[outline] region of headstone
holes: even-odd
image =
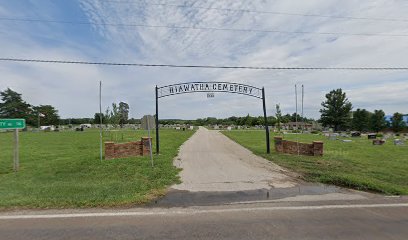
[[[232,129],[232,127],[230,126],[226,128],[228,129],[226,130],[231,131]]]
[[[361,135],[361,133],[359,132],[352,132],[351,135],[353,137],[360,137]]]
[[[329,140],[337,140],[337,139],[339,135],[338,133],[333,133],[329,135]]]
[[[342,142],[346,142],[347,143],[352,142],[352,140],[349,140],[345,139],[347,140],[342,140]]]
[[[374,140],[373,141],[373,145],[383,145],[385,142],[385,140],[380,139],[376,139]]]
[[[367,135],[368,139],[376,139],[377,138],[377,134],[369,134]]]
[[[190,126],[189,130],[190,128],[190,130],[194,130],[194,126]]]
[[[400,146],[405,145],[405,142],[403,140],[399,139],[395,139],[394,141],[394,145],[396,145]]]

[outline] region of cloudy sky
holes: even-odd
[[[228,0],[14,0],[0,0],[0,58],[19,58],[164,64],[294,67],[408,67],[408,1],[402,0],[246,0],[240,1]],[[268,114],[274,114],[275,104],[280,103],[284,113],[295,111],[294,84],[305,85],[305,116],[319,118],[320,104],[328,91],[337,88],[345,90],[354,108],[384,109],[387,115],[397,111],[408,113],[408,71],[307,71],[301,70],[293,71],[241,70],[125,67],[106,66],[0,62],[0,91],[8,87],[23,94],[24,99],[34,105],[50,104],[56,107],[62,117],[92,117],[98,110],[98,93],[99,81],[103,81],[103,104],[105,109],[112,102],[126,101],[130,105],[132,118],[154,113],[154,86],[181,82],[200,81],[224,81],[251,84],[266,89]],[[210,116],[221,117],[263,114],[260,100],[240,95],[216,93],[214,98],[208,99],[205,93],[196,93],[160,99],[160,117],[165,118],[179,118],[190,119]],[[217,30],[213,28],[232,29],[253,29],[262,31],[235,31]],[[270,30],[282,32],[266,32]]]

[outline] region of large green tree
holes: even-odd
[[[120,102],[119,104],[118,111],[120,116],[119,117],[119,124],[120,124],[122,128],[124,124],[128,123],[129,107],[129,105],[128,104],[124,102]]]
[[[118,105],[116,103],[112,103],[112,110],[109,110],[109,108],[105,111],[107,112],[106,115],[108,120],[110,121],[107,121],[115,127],[119,124],[120,118]]]
[[[394,132],[398,132],[402,131],[405,127],[406,125],[403,119],[403,114],[396,112],[391,119],[391,127]]]
[[[369,129],[370,123],[370,119],[371,113],[369,112],[365,109],[358,109],[354,112],[353,113],[352,124],[352,128],[353,130],[362,131],[368,131]]]
[[[347,128],[347,125],[350,121],[350,116],[352,105],[348,100],[345,93],[340,89],[333,90],[326,94],[326,100],[320,104],[324,107],[321,110],[320,108],[321,118],[320,120],[324,127],[325,126],[334,127],[334,130],[337,131]]]
[[[31,115],[33,111],[30,104],[29,104],[23,100],[21,94],[18,93],[14,91],[9,88],[7,88],[7,89],[1,92],[0,91],[0,95],[2,102],[1,104],[0,102],[0,117],[3,118],[21,118],[26,119],[30,118]]]
[[[95,113],[93,121],[94,124],[100,124],[101,120],[101,116],[102,118],[102,124],[106,124],[107,123],[106,120],[106,116],[102,113]]]
[[[46,126],[49,125],[59,125],[60,121],[60,118],[58,114],[58,110],[56,110],[53,106],[49,105],[41,105],[39,106],[33,107],[35,115],[40,118],[40,125]]]
[[[383,110],[375,110],[373,114],[371,115],[370,120],[370,129],[373,131],[378,132],[386,128],[387,124],[386,120],[385,119],[385,114]]]

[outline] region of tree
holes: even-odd
[[[129,106],[128,104],[124,102],[120,102],[119,105],[118,114],[119,112],[119,123],[121,127],[128,122]]]
[[[112,103],[112,109],[109,113],[109,117],[108,118],[110,123],[114,125],[114,127],[118,127],[116,126],[119,125],[120,121],[119,109],[117,104],[116,103]],[[108,107],[107,112],[109,109]]]
[[[288,113],[283,116],[282,117],[282,121],[283,123],[287,123],[292,122],[292,116]]]
[[[128,122],[129,105],[127,103],[121,102],[120,101],[119,105],[115,103],[112,103],[112,110],[108,107],[106,110],[104,118],[105,118],[105,124],[111,123],[115,127],[118,125],[122,126],[121,127]]]
[[[297,122],[295,121],[300,122],[302,121],[302,117],[298,114],[297,113],[293,113],[290,117],[290,121],[293,122]]]
[[[279,133],[281,130],[282,114],[280,107],[280,104],[276,104],[276,125]]]
[[[360,109],[358,108],[353,114],[352,124],[352,128],[353,130],[362,131],[367,131],[369,130],[370,120],[370,112],[369,112],[365,109]]]
[[[95,113],[93,121],[94,124],[100,124],[101,122],[101,116],[102,118],[102,124],[106,124],[107,123],[106,120],[106,116],[102,113]]]
[[[371,115],[370,120],[370,129],[373,131],[378,132],[386,128],[387,123],[385,119],[385,114],[383,110],[375,110],[373,114]]]
[[[60,120],[60,118],[58,114],[58,112],[53,106],[49,105],[42,105],[34,107],[33,108],[34,112],[37,117],[40,117],[40,121],[41,125],[58,125]]]
[[[396,112],[391,119],[391,127],[394,132],[399,132],[403,130],[406,125],[403,119],[403,115],[400,113]]]
[[[333,90],[326,95],[326,101],[322,102],[321,104],[323,108],[320,110],[321,116],[320,120],[323,126],[327,126],[334,127],[335,132],[341,129],[345,129],[347,127],[347,123],[349,123],[350,117],[350,113],[352,108],[352,104],[348,100],[345,92],[344,94],[341,88],[339,89]]]
[[[20,94],[14,91],[9,88],[2,92],[0,92],[1,100],[3,101],[0,105],[0,117],[3,118],[21,118],[28,119],[32,113],[32,109],[30,104],[26,103],[22,98]]]

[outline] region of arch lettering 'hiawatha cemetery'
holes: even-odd
[[[201,92],[223,92],[241,94],[250,96],[262,99],[262,90],[263,89],[244,84],[224,82],[192,82],[188,83],[182,83],[169,85],[158,88],[159,92],[158,93],[158,98],[174,95],[186,93]]]
[[[267,153],[270,153],[269,132],[267,121],[266,109],[265,100],[265,92],[264,88],[259,88],[249,85],[237,83],[225,82],[190,82],[188,83],[181,83],[164,86],[155,88],[156,98],[156,153],[158,154],[160,149],[159,128],[158,105],[158,100],[165,97],[174,95],[190,93],[201,92],[219,92],[239,94],[257,98],[262,99],[263,105],[264,120],[266,133],[266,143]]]

